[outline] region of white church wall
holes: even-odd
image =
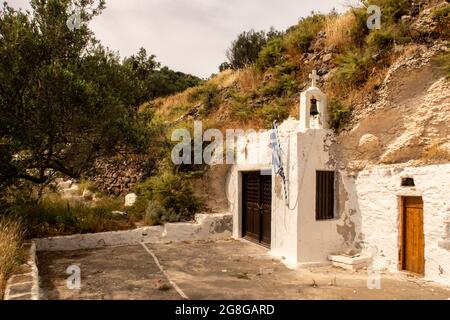
[[[351,183],[347,183],[347,192],[352,199],[347,201],[347,208],[355,212],[355,219],[361,218],[360,222],[355,223],[360,233],[359,237],[364,247],[374,253],[374,267],[385,268],[391,271],[398,271],[399,261],[399,221],[400,217],[399,196],[422,196],[424,204],[425,267],[425,278],[450,285],[450,250],[442,248],[441,242],[446,236],[445,227],[450,215],[450,164],[418,167],[395,168],[379,167],[360,172],[354,180],[354,190],[351,190]],[[416,187],[401,187],[401,180],[404,176],[414,178]]]
[[[332,142],[332,132],[328,130],[314,129],[298,132],[298,121],[290,119],[280,125],[279,129],[281,146],[283,151],[282,160],[286,173],[289,204],[285,201],[283,180],[272,172],[272,224],[271,255],[282,258],[285,264],[293,268],[297,267],[301,264],[320,264],[327,263],[327,256],[342,249],[343,243],[342,237],[337,231],[338,218],[336,209],[336,219],[323,221],[315,221],[315,188],[316,170],[334,170],[333,164],[329,160],[329,147]],[[237,145],[237,164],[233,166],[228,179],[227,195],[229,199],[229,208],[233,215],[233,237],[238,238],[242,237],[242,173],[246,171],[272,170],[272,163],[269,131],[259,132],[257,140],[254,135],[239,138]]]
[[[280,177],[275,177],[272,167],[272,151],[269,146],[270,142],[270,130],[259,131],[256,137],[254,134],[248,134],[239,138],[236,144],[236,163],[230,171],[227,184],[227,195],[229,202],[229,208],[233,215],[233,237],[238,238],[242,237],[242,173],[247,171],[261,171],[265,174],[272,173],[272,184],[273,188],[272,197],[272,209],[271,252],[274,256],[283,257],[283,261],[289,265],[295,265],[297,261],[297,216],[298,212],[293,212],[286,206],[282,181]],[[282,161],[285,167],[290,167],[296,170],[296,134],[294,133],[298,127],[298,121],[291,118],[279,125],[280,140],[283,151]],[[290,188],[290,193],[293,193],[292,198],[297,194],[297,176],[295,173],[291,178],[290,170],[286,169]]]
[[[300,265],[306,265],[328,263],[327,256],[342,249],[342,236],[338,235],[337,228],[338,219],[337,214],[337,208],[335,208],[335,219],[319,221],[316,220],[315,204],[316,190],[316,170],[335,170],[334,165],[329,160],[328,148],[331,144],[332,133],[328,130],[316,130],[312,129],[298,135],[298,177],[299,193],[298,208],[299,212],[298,231],[299,236],[298,255],[298,260]]]
[[[292,132],[281,135],[282,146],[283,150],[282,160],[284,165],[286,178],[286,185],[288,196],[286,201],[283,180],[278,176],[273,176],[272,209],[272,239],[271,254],[276,257],[282,258],[282,261],[288,266],[292,268],[296,267],[298,263],[298,252],[297,248],[298,244],[298,206],[296,201],[298,196],[298,181],[297,142],[297,133]]]

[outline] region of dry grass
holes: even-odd
[[[195,91],[195,86],[194,88],[190,88],[182,92],[172,96],[162,98],[158,98],[151,102],[151,104],[145,104],[140,107],[140,111],[142,111],[146,108],[150,107],[154,108],[158,115],[164,118],[169,120],[173,120],[178,116],[177,112],[174,112],[174,108],[182,108],[190,105],[189,96],[190,98],[191,93]]]
[[[258,72],[252,67],[251,68],[247,68],[239,71],[238,74],[237,79],[242,92],[246,94],[256,91],[260,82],[262,81],[262,75]]]
[[[19,265],[22,252],[21,249],[21,245],[24,235],[20,222],[5,218],[0,218],[0,298],[2,298],[4,293],[4,288],[6,281],[10,275],[14,272],[15,268]]]
[[[435,144],[425,150],[422,156],[422,158],[425,162],[430,163],[440,163],[449,162],[450,160],[450,151],[448,147],[447,148],[443,145]]]
[[[328,17],[325,22],[326,41],[326,45],[329,46],[335,45],[337,49],[344,49],[349,45],[353,43],[350,33],[351,28],[356,22],[355,16],[350,12],[346,13],[346,14],[335,17]]]
[[[232,86],[236,80],[238,73],[230,69],[226,69],[228,70],[223,71],[215,76],[211,79],[208,82],[213,85],[217,85],[219,89],[226,88]]]

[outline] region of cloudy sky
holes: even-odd
[[[252,29],[259,30],[266,30],[273,26],[277,29],[283,30],[297,22],[300,17],[306,16],[312,11],[329,12],[333,7],[341,12],[349,0],[106,0],[106,8],[103,13],[91,22],[91,27],[102,44],[115,51],[119,51],[121,57],[128,56],[136,52],[141,47],[145,47],[149,53],[155,54],[159,61],[173,69],[197,75],[201,77],[208,77],[213,73],[217,72],[218,65],[225,60],[225,50],[241,31]],[[28,0],[5,0],[13,7],[28,8]]]

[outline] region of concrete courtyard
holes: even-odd
[[[87,299],[100,300],[107,299],[160,300],[183,299],[278,299],[283,300],[294,299],[298,300],[311,299],[442,299],[446,300],[450,298],[450,287],[441,286],[406,274],[382,273],[380,289],[367,289],[367,271],[348,271],[331,266],[310,268],[294,271],[285,267],[283,263],[269,256],[266,249],[245,241],[229,240],[160,244],[150,244],[75,251],[53,252],[39,252],[38,257],[41,298],[53,300],[66,299]],[[67,288],[67,268],[72,265],[78,265],[81,270],[81,288],[72,290]]]

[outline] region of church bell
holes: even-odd
[[[317,99],[313,98],[312,98],[310,102],[311,102],[310,109],[310,115],[314,117],[318,115],[319,115],[319,113],[317,105]]]

